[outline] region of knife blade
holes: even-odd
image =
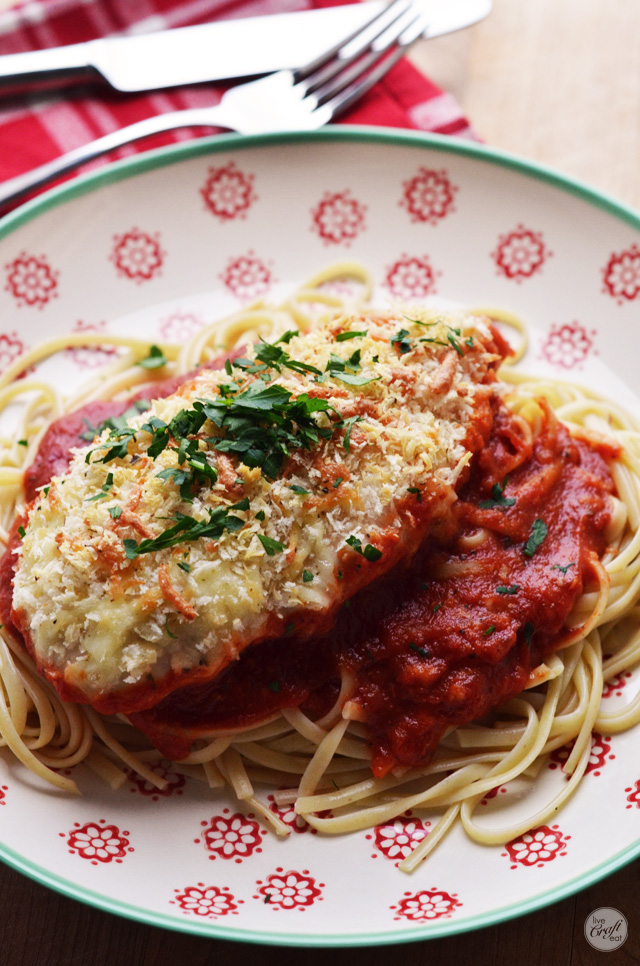
[[[361,27],[386,5],[382,0],[369,0],[363,3],[224,21],[155,32],[105,38],[59,47],[0,56],[0,94],[14,93],[29,89],[92,82],[105,82],[118,91],[126,92],[143,91],[261,74],[302,65],[317,57],[332,45]],[[424,36],[435,37],[472,25],[489,15],[493,0],[420,0],[420,8],[427,11],[430,25]]]

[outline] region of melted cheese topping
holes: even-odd
[[[329,373],[319,381],[314,373],[271,369],[272,383],[286,388],[294,398],[303,393],[327,399],[333,409],[313,416],[332,435],[309,450],[294,447],[275,481],[241,462],[235,454],[220,454],[205,440],[220,433],[208,420],[199,434],[199,450],[218,473],[217,483],[199,483],[187,503],[174,479],[159,477],[161,471],[180,468],[177,447],[168,446],[154,459],[147,453],[153,435],[142,428],[153,415],[166,423],[197,400],[216,400],[232,378],[225,370],[201,370],[173,395],[153,403],[151,411],[129,422],[137,431],[124,457],[104,462],[108,430],[89,447],[76,450],[68,473],[54,479],[30,508],[14,582],[14,615],[26,633],[41,669],[63,675],[65,683],[99,706],[99,696],[195,671],[214,676],[252,642],[292,631],[306,638],[322,629],[343,600],[416,549],[437,516],[455,499],[455,486],[471,455],[470,433],[479,407],[495,389],[493,369],[500,358],[488,327],[482,319],[412,310],[411,317],[370,315],[336,320],[283,346],[292,359],[325,371],[333,354],[348,365],[356,349],[355,378],[372,380],[358,386]],[[178,513],[207,521],[208,511],[232,506],[248,497],[250,509],[229,511],[244,524],[214,540],[207,537],[127,558],[123,540],[155,539],[175,523]],[[352,537],[383,552],[371,562],[345,542]],[[233,377],[242,392],[257,377],[233,368]],[[356,418],[347,445],[344,426],[335,428],[336,419]],[[340,341],[335,336],[350,331],[367,334]]]

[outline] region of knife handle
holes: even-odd
[[[57,86],[84,80],[93,81],[100,79],[101,75],[89,62],[87,44],[81,43],[66,46],[4,55],[0,56],[0,89],[9,90],[13,93],[18,93],[38,87]]]
[[[17,201],[25,195],[49,183],[58,177],[71,171],[90,161],[132,142],[160,133],[181,128],[200,127],[233,129],[234,124],[221,104],[212,107],[187,109],[151,117],[110,133],[100,138],[79,147],[43,165],[0,184],[0,209]]]

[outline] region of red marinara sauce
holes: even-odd
[[[298,642],[293,636],[254,645],[212,682],[189,685],[170,694],[149,710],[129,717],[169,757],[184,758],[197,734],[210,729],[249,725],[284,707],[300,707],[313,719],[330,709],[339,692],[342,673],[355,679],[349,705],[355,717],[367,722],[371,733],[373,773],[383,777],[393,766],[427,764],[446,728],[475,720],[527,686],[532,670],[562,642],[566,619],[586,584],[593,580],[593,559],[602,555],[614,486],[606,461],[620,454],[616,446],[573,438],[545,406],[542,427],[534,442],[525,424],[501,403],[495,403],[493,428],[487,445],[476,458],[446,530],[428,542],[412,560],[354,596],[341,610],[332,633],[318,640]],[[69,447],[83,444],[79,436],[89,425],[124,412],[125,404],[94,403],[52,424],[26,477],[27,498],[69,464]],[[9,624],[13,570],[12,550],[19,540],[16,521],[10,546],[0,565],[0,611]],[[176,390],[174,379],[154,388],[154,398]]]

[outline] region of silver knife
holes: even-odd
[[[370,0],[364,3],[249,18],[242,18],[145,34],[137,33],[24,53],[0,55],[0,93],[14,93],[27,89],[101,81],[122,92],[143,91],[260,74],[299,66],[312,60],[334,43],[361,27],[386,5],[382,0]],[[420,8],[427,11],[430,25],[424,37],[436,37],[471,25],[486,17],[492,9],[492,0],[420,0]]]

